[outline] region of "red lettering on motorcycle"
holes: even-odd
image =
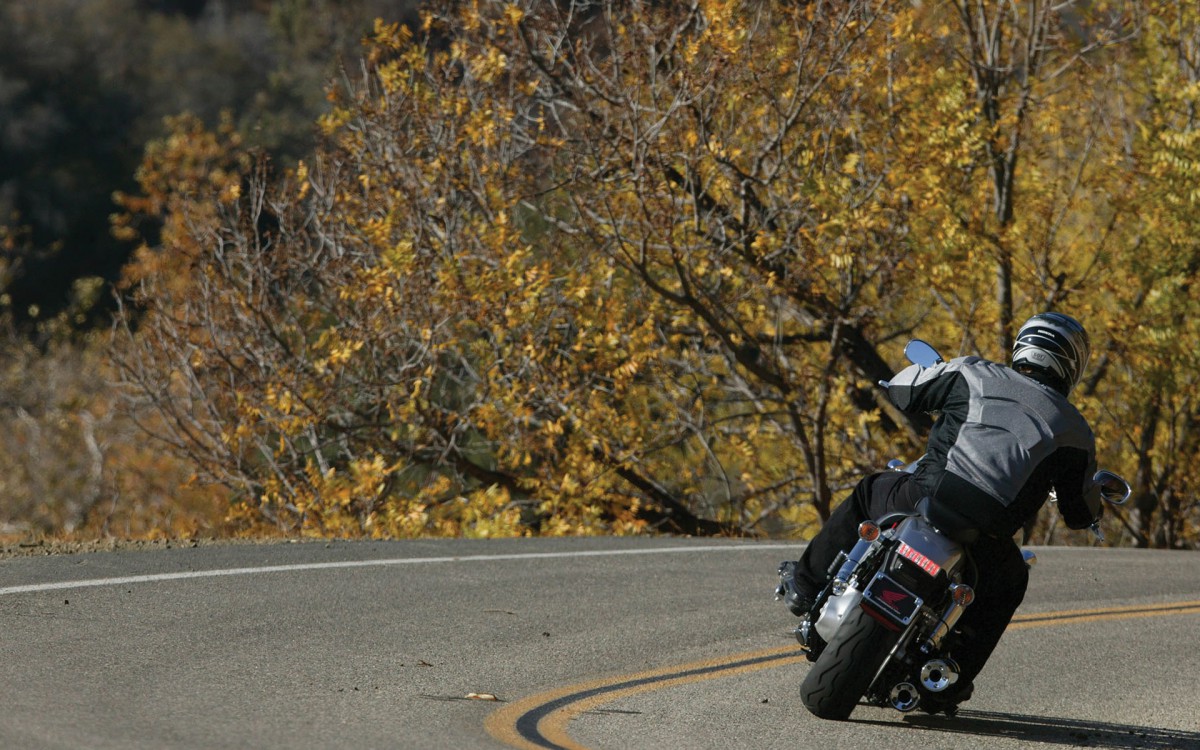
[[[901,541],[898,548],[898,552],[904,557],[915,563],[919,567],[931,576],[936,576],[941,570],[940,566],[910,546]]]

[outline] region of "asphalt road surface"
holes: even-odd
[[[811,718],[798,700],[798,687],[807,668],[788,632],[793,618],[771,597],[776,564],[797,553],[792,545],[681,539],[538,539],[242,546],[10,559],[0,563],[0,748],[635,748],[1031,748],[1200,748],[1200,554],[1081,548],[1040,549],[1029,596],[961,713],[952,720],[860,706],[846,723]]]

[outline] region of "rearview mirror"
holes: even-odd
[[[1119,505],[1124,503],[1131,495],[1131,487],[1125,479],[1115,473],[1105,470],[1101,470],[1094,475],[1093,480],[1099,485],[1102,499],[1110,504]]]
[[[933,346],[922,340],[918,339],[913,339],[905,346],[904,355],[909,361],[922,367],[932,367],[944,361],[941,356]]]

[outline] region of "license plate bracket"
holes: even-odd
[[[907,626],[916,615],[923,603],[922,599],[884,573],[877,573],[875,577],[864,591],[864,597],[878,611],[902,626]]]

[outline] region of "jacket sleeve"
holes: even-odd
[[[1084,529],[1099,519],[1103,513],[1103,505],[1099,486],[1093,479],[1097,469],[1093,452],[1081,449],[1064,447],[1057,450],[1051,459],[1057,462],[1061,469],[1054,483],[1060,512],[1066,525],[1072,529]]]
[[[950,398],[954,388],[961,380],[959,359],[926,368],[914,364],[897,373],[890,381],[887,393],[892,403],[905,412],[929,412],[942,410]]]

